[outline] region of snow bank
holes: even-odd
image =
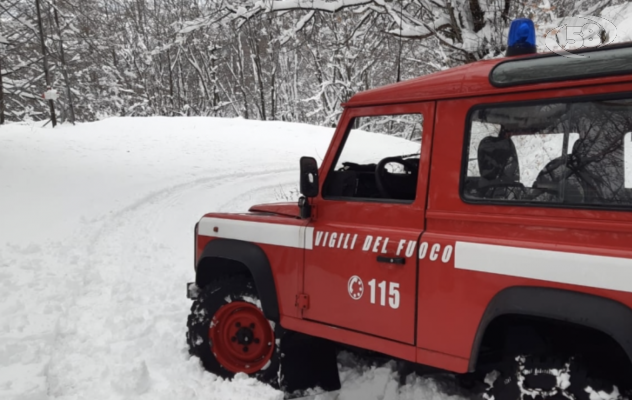
[[[11,124],[0,127],[0,289],[4,300],[0,304],[0,399],[187,399],[278,400],[282,394],[243,375],[227,382],[204,371],[195,358],[189,358],[185,341],[186,320],[190,303],[185,296],[185,283],[193,279],[192,228],[201,215],[210,211],[244,211],[254,203],[296,198],[299,156],[310,155],[323,160],[333,129],[298,124],[206,118],[114,118],[92,123],[43,129],[33,124]],[[423,394],[424,398],[442,397],[433,380],[410,377],[406,386],[397,385],[397,373],[388,365],[371,368],[342,363],[341,370],[344,386],[341,392],[311,396],[323,399],[407,399]],[[372,135],[366,140],[376,141],[384,148],[401,148],[402,139]]]

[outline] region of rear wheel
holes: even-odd
[[[620,400],[629,398],[622,394],[617,386],[607,378],[598,377],[579,362],[572,358],[567,360],[559,359],[539,359],[532,357],[517,356],[514,360],[505,363],[501,368],[488,374],[485,380],[488,386],[485,396],[486,399],[491,400],[547,399],[588,400]]]

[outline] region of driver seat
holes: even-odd
[[[520,174],[519,163],[516,149],[513,142],[510,138],[496,137],[489,136],[482,139],[478,148],[478,162],[480,177],[477,190],[480,196],[484,198],[501,199],[513,199],[517,198],[517,188],[522,188],[525,186],[519,182],[520,178]]]

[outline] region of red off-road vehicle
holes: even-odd
[[[479,62],[360,93],[344,104],[344,111],[320,169],[313,158],[300,159],[300,204],[272,204],[253,206],[247,214],[206,214],[195,227],[195,281],[187,287],[193,302],[187,334],[191,354],[199,357],[207,370],[227,378],[243,371],[288,392],[312,385],[329,390],[339,388],[335,350],[344,344],[486,382],[488,398],[515,400],[525,395],[574,399],[613,399],[623,397],[632,383],[632,45],[618,45],[586,50],[576,59],[549,53],[514,56]]]

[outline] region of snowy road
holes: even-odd
[[[51,130],[25,124],[0,127],[0,289],[3,293],[0,305],[0,399],[196,399],[281,399],[281,393],[243,376],[226,382],[202,370],[197,360],[188,357],[185,340],[185,324],[190,301],[185,298],[184,283],[193,279],[193,224],[207,211],[244,211],[254,203],[285,200],[295,196],[298,160],[301,155],[323,157],[333,130],[297,124],[204,118],[115,118],[99,122]],[[410,375],[406,385],[400,386],[390,364],[378,368],[358,365],[348,359],[341,359],[342,391],[314,397],[325,399],[445,399],[450,396],[437,392],[435,381]]]

